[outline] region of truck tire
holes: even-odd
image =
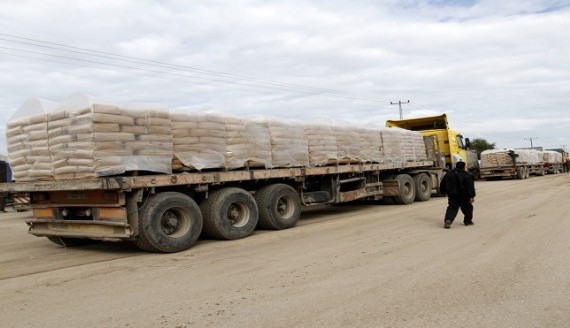
[[[296,225],[300,217],[301,209],[301,202],[298,193],[290,186],[286,184],[272,184],[261,189],[254,194],[254,198],[257,204],[259,212],[259,218],[257,227],[263,229],[278,230],[290,228]]]
[[[520,180],[525,178],[526,173],[525,172],[526,168],[523,166],[521,166],[516,169],[516,173],[515,178]]]
[[[530,174],[531,168],[529,167],[525,167],[525,175],[524,179],[526,179],[530,178]]]
[[[254,230],[258,222],[258,209],[254,198],[246,191],[242,189],[232,187],[215,191],[210,193],[209,197],[202,202],[200,206],[204,217],[204,235],[211,238],[230,240],[242,238],[250,235]]]
[[[400,188],[399,189],[399,195],[393,197],[396,204],[400,204],[400,205],[413,203],[415,198],[415,190],[414,182],[413,178],[409,175],[405,174],[399,174],[394,178],[399,181]]]
[[[139,248],[147,251],[169,253],[181,251],[190,248],[200,236],[203,225],[203,219],[199,208],[195,201],[187,195],[176,192],[163,192],[150,196],[139,212],[139,217],[138,221],[139,231],[135,244]]]
[[[96,240],[85,238],[74,238],[68,237],[50,236],[45,237],[50,241],[58,245],[66,247],[71,247],[88,245],[93,244],[99,242]]]
[[[425,173],[421,173],[413,177],[415,188],[415,201],[426,201],[430,199],[432,191],[432,182],[429,176]]]

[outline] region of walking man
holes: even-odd
[[[464,222],[465,226],[473,225],[473,204],[476,193],[475,192],[473,177],[469,173],[465,171],[465,162],[457,162],[455,169],[451,170],[445,174],[441,182],[440,189],[440,194],[448,196],[448,206],[445,214],[444,223],[444,228],[449,229],[460,209],[464,215]]]

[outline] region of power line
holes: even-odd
[[[253,77],[222,72],[218,72],[190,66],[175,65],[162,62],[134,57],[120,55],[107,52],[70,46],[63,44],[22,37],[4,33],[0,33],[0,35],[14,39],[0,38],[0,40],[36,47],[66,52],[78,55],[82,55],[119,61],[137,64],[151,67],[176,71],[181,71],[187,73],[192,72],[205,75],[218,77],[223,79],[215,79],[184,74],[184,75],[152,69],[129,66],[121,64],[110,63],[50,54],[21,49],[2,47],[1,48],[59,58],[66,60],[81,61],[94,64],[113,66],[135,70],[139,70],[162,74],[171,75],[204,80],[214,82],[240,85],[259,88],[268,88],[277,90],[310,94],[319,93],[342,97],[350,99],[376,102],[386,100],[375,97],[369,97],[357,96],[352,93],[340,90],[314,87],[290,83],[258,79]],[[226,79],[242,79],[247,81],[238,82]]]
[[[30,40],[43,43],[56,45],[56,47],[43,45],[34,43],[0,38],[0,40],[10,42],[44,48],[63,51],[78,54],[90,56],[123,61],[133,63],[147,65],[150,63],[154,66],[176,70],[185,71],[192,70],[203,74],[220,77],[228,77],[245,79],[250,81],[280,86],[299,87],[310,88],[314,90],[321,91],[341,93],[342,91],[304,86],[280,82],[266,81],[246,76],[220,72],[208,71],[204,69],[186,66],[169,64],[156,61],[127,56],[119,55],[106,52],[75,47],[55,43],[25,38],[21,39]],[[81,51],[62,49],[61,47],[81,50]],[[0,35],[5,35],[7,34],[0,33]]]

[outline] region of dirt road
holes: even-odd
[[[250,237],[235,241],[204,241],[187,251],[174,254],[144,254],[127,244],[104,244],[66,249],[39,238],[27,234],[22,214],[8,213],[0,216],[0,322],[2,327],[569,327],[570,317],[570,173],[526,180],[478,182],[474,226],[464,227],[460,215],[449,231],[441,227],[447,199],[437,198],[407,206],[387,205],[367,205],[312,208],[304,212],[300,224],[292,229],[274,232],[259,231]]]

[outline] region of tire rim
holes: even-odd
[[[281,197],[277,200],[277,204],[276,211],[282,218],[287,219],[291,217],[293,215],[294,211],[294,205],[292,200],[288,197]]]
[[[185,235],[190,229],[192,220],[189,214],[185,211],[179,208],[170,209],[163,213],[160,220],[161,230],[164,234],[172,238],[179,238]]]
[[[230,205],[227,211],[227,218],[230,224],[235,227],[242,227],[246,225],[249,221],[250,215],[250,211],[248,207],[242,203],[235,202]]]
[[[404,186],[403,190],[405,195],[410,196],[412,193],[412,184],[408,182],[407,181],[404,185]]]
[[[422,194],[423,193],[427,193],[428,189],[428,182],[424,180],[425,181],[422,181],[420,185],[421,189]]]

